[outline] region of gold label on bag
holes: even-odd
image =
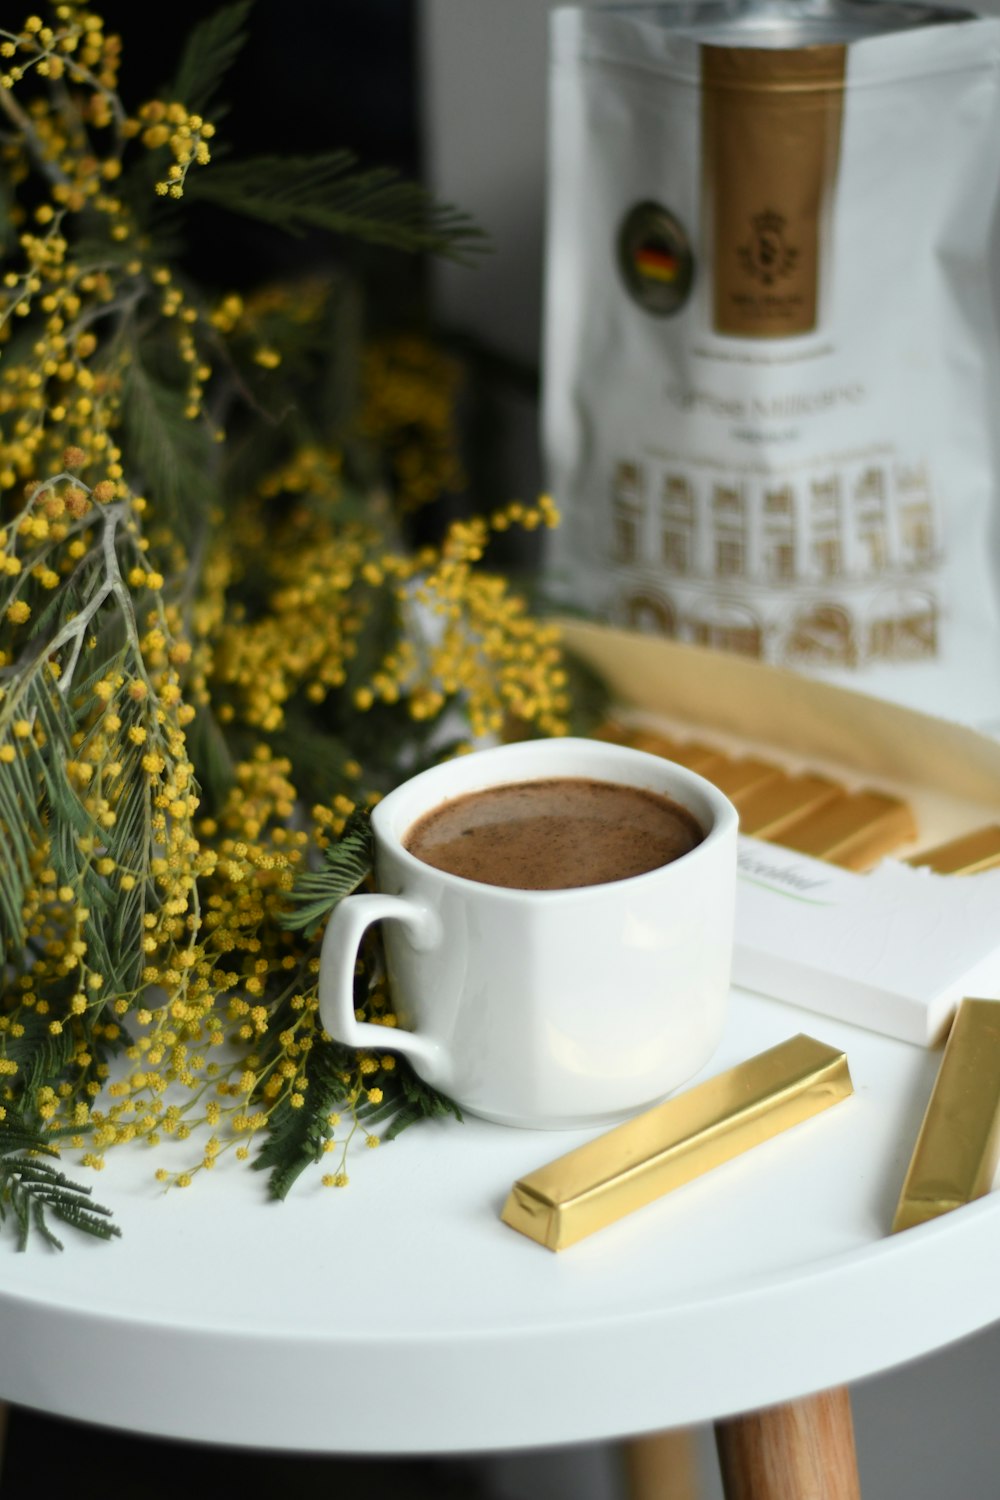
[[[707,243],[713,247],[713,325],[716,333],[755,338],[785,337],[814,330],[818,322],[821,262],[838,162],[847,48],[837,45],[775,49],[705,46],[701,47],[704,205]]]

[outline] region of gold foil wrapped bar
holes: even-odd
[[[626,743],[633,748],[657,755],[711,778],[711,770],[716,767],[720,768],[728,763],[728,756],[713,747],[694,741],[677,741],[662,732],[633,728],[628,734]]]
[[[857,871],[865,870],[916,836],[916,826],[910,807],[898,798],[872,791],[864,791],[843,796],[782,831],[779,841],[783,847]]]
[[[968,875],[1000,867],[1000,825],[993,824],[913,856],[906,862],[915,867],[928,867],[941,875]]]
[[[678,743],[665,734],[657,731],[649,731],[634,728],[628,731],[626,743],[632,748],[669,759],[673,759],[678,748]]]
[[[631,732],[628,727],[615,720],[605,720],[590,736],[596,740],[619,744],[631,744]]]
[[[1000,1001],[965,998],[958,1008],[897,1206],[892,1228],[894,1232],[918,1225],[986,1194],[991,1188],[1000,1155]]]
[[[853,1092],[845,1054],[806,1035],[798,1035],[635,1117],[515,1183],[501,1215],[504,1222],[553,1251],[564,1249],[625,1215],[849,1096]]]
[[[712,779],[713,771],[724,766],[727,758],[721,752],[707,745],[694,741],[678,743],[669,758],[688,769]]]
[[[842,789],[828,779],[813,775],[785,776],[750,793],[740,803],[740,832],[763,839],[777,839],[784,829],[803,817],[843,794]]]
[[[738,807],[753,793],[782,780],[783,774],[776,766],[754,758],[736,760],[727,759],[721,766],[711,768],[708,779]]]

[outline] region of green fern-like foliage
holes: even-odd
[[[51,1249],[62,1250],[64,1246],[51,1228],[50,1218],[55,1218],[78,1232],[106,1240],[119,1236],[122,1231],[111,1221],[110,1210],[93,1201],[89,1187],[73,1181],[51,1166],[44,1158],[59,1157],[53,1141],[26,1127],[18,1116],[0,1121],[0,1225],[12,1224],[17,1237],[18,1249],[25,1250],[33,1230]]]
[[[292,930],[303,930],[311,936],[325,921],[339,901],[358,890],[373,871],[373,842],[369,815],[366,809],[356,809],[350,816],[339,839],[324,851],[322,867],[316,871],[303,873],[297,879],[291,893],[291,908],[283,918],[283,925]]]
[[[329,1044],[311,1055],[307,1071],[309,1088],[296,1108],[287,1099],[274,1113],[268,1140],[253,1164],[257,1169],[269,1171],[269,1188],[274,1197],[284,1198],[302,1172],[311,1164],[321,1161],[336,1130],[330,1119],[346,1109],[370,1142],[394,1140],[406,1128],[423,1120],[451,1117],[462,1120],[461,1110],[453,1101],[421,1080],[403,1058],[395,1057],[393,1071],[380,1074],[380,1099],[373,1103],[358,1091],[353,1055],[345,1046]],[[368,811],[359,808],[349,817],[340,838],[324,851],[321,869],[299,875],[290,894],[291,905],[283,920],[286,927],[314,936],[338,905],[366,882],[373,871],[373,841]],[[380,975],[382,963],[376,935],[368,934],[369,961],[365,972],[358,976],[356,1000],[363,1009],[373,974]],[[386,1050],[391,1052],[391,1032],[386,1032]]]
[[[285,1100],[274,1113],[268,1139],[253,1163],[255,1169],[269,1173],[269,1191],[277,1200],[285,1198],[305,1169],[324,1160],[337,1127],[331,1123],[342,1109],[353,1112],[355,1121],[352,1133],[359,1128],[370,1142],[391,1141],[409,1126],[425,1120],[453,1117],[461,1122],[461,1111],[455,1103],[420,1080],[405,1061],[398,1058],[391,1082],[383,1084],[383,1097],[379,1105],[356,1103],[350,1083],[354,1060],[349,1049],[330,1044],[317,1052],[308,1069],[309,1089],[309,1108],[294,1108]],[[345,1154],[342,1150],[340,1161],[342,1179]]]
[[[212,173],[192,181],[192,196],[300,235],[311,228],[349,236],[408,252],[427,250],[463,263],[485,246],[484,234],[465,214],[451,206],[438,204],[421,186],[405,181],[392,169],[359,170],[356,156],[346,149],[314,156],[264,156],[219,165]]]
[[[226,114],[225,102],[218,99],[218,92],[246,41],[246,29],[253,7],[253,0],[238,0],[206,17],[193,28],[185,43],[169,91],[170,97],[184,101],[190,110],[220,118]]]

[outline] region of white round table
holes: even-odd
[[[139,1432],[249,1446],[348,1453],[453,1453],[592,1440],[717,1419],[842,1385],[938,1348],[1000,1318],[1000,1195],[990,1196],[925,1226],[891,1237],[888,1226],[940,1056],[747,993],[734,992],[725,1038],[704,1077],[803,1030],[848,1052],[855,1096],[556,1256],[501,1224],[499,1212],[513,1180],[584,1140],[588,1134],[524,1132],[471,1120],[421,1126],[374,1153],[358,1148],[347,1190],[323,1189],[315,1172],[282,1205],[267,1201],[263,1176],[234,1163],[165,1196],[152,1177],[156,1166],[182,1163],[184,1147],[113,1150],[94,1193],[114,1208],[124,1238],[106,1246],[67,1232],[65,1254],[51,1254],[38,1239],[23,1256],[0,1238],[0,1399]]]

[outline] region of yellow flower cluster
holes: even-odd
[[[317,934],[287,930],[292,884],[356,811],[402,775],[447,709],[473,739],[527,724],[544,733],[563,733],[569,704],[554,631],[532,619],[521,597],[482,564],[492,534],[556,524],[548,497],[449,525],[436,545],[409,550],[402,540],[409,512],[463,486],[453,417],[459,377],[454,363],[414,339],[381,342],[364,357],[358,431],[285,436],[286,396],[274,402],[275,457],[227,493],[215,474],[172,481],[188,432],[217,440],[205,395],[279,387],[328,307],[319,283],[202,303],[155,254],[128,207],[128,154],[167,153],[159,195],[179,199],[190,169],[209,164],[213,125],[178,102],[151,102],[129,116],[117,95],[120,42],[76,0],[0,33],[0,107],[10,129],[0,140],[0,167],[11,186],[16,234],[0,270],[0,821],[5,846],[0,871],[0,1120],[12,1111],[64,1133],[94,1170],[119,1142],[193,1143],[159,1179],[183,1186],[231,1150],[242,1159],[282,1121],[311,1119],[317,1157],[341,1152],[323,1181],[345,1185],[347,1147],[357,1134],[377,1146],[365,1118],[391,1101],[400,1079],[391,1050],[348,1058],[332,1049],[317,1020]],[[396,1022],[378,965],[367,958],[358,979],[358,1010],[390,1033]],[[337,1096],[338,1108],[312,1120],[321,1085]],[[154,363],[173,371],[168,386],[154,386]],[[173,447],[162,432],[169,418],[184,431]]]
[[[4,1099],[24,1105],[16,1057],[19,1042],[41,1028],[63,1051],[60,1083],[39,1088],[31,1102],[38,1116],[55,1128],[69,1127],[87,1165],[100,1170],[107,1147],[130,1141],[185,1141],[198,1127],[227,1128],[208,1137],[196,1167],[159,1175],[182,1185],[232,1147],[241,1158],[282,1102],[300,1108],[309,1085],[303,1067],[317,1035],[314,949],[285,931],[278,921],[309,836],[296,827],[297,796],[288,762],[274,758],[264,745],[235,769],[232,790],[217,818],[202,818],[185,736],[195,714],[180,692],[178,671],[190,658],[190,647],[172,634],[171,608],[162,601],[163,578],[139,562],[128,570],[129,599],[153,598],[131,656],[124,653],[87,684],[93,708],[73,738],[63,767],[76,807],[63,828],[37,828],[22,913],[26,950],[35,955],[0,1003],[0,1073],[6,1077]],[[81,668],[98,648],[91,618],[71,617],[33,673],[22,670],[0,700],[0,761],[20,771],[46,748],[45,715],[26,709],[38,676],[49,699],[73,692]],[[44,507],[71,485],[86,495],[87,508],[76,523],[89,542],[101,530],[140,558],[138,526],[120,501],[100,509],[99,489],[62,475],[31,498],[5,540],[5,572],[15,588],[37,570],[30,565],[44,552],[60,570],[68,540],[61,522],[41,527]],[[122,955],[99,943],[91,905],[95,898],[119,903]],[[256,1055],[282,1008],[293,1017],[264,1057]],[[347,1107],[373,1094],[359,1067]],[[74,876],[66,881],[67,855],[56,843],[72,837]],[[16,634],[8,627],[4,660],[17,659]],[[102,550],[120,581],[119,555],[106,544]],[[112,1069],[109,1058],[124,1045],[125,1070]],[[119,828],[138,824],[135,838],[116,843]]]
[[[456,400],[462,383],[459,369],[454,360],[416,337],[399,337],[380,341],[365,354],[362,367],[363,409],[362,430],[388,457],[400,506],[404,511],[417,508],[448,493],[459,493],[466,483],[459,459],[455,420]]]
[[[502,577],[477,570],[492,527],[555,525],[556,511],[546,496],[535,507],[512,504],[490,519],[452,523],[440,548],[425,547],[413,555],[385,549],[385,536],[378,528],[337,523],[335,507],[327,516],[303,505],[293,509],[279,528],[263,507],[245,522],[241,542],[259,560],[271,543],[269,610],[255,621],[232,616],[219,629],[213,671],[226,722],[235,718],[269,733],[283,728],[286,703],[299,693],[318,705],[347,682],[364,632],[380,603],[399,612],[407,625],[352,694],[353,706],[362,713],[377,704],[403,704],[413,720],[435,719],[449,702],[461,704],[475,739],[502,731],[509,716],[535,724],[545,733],[563,733],[569,704],[555,629],[539,625]],[[292,495],[307,486],[307,471],[315,478],[309,495],[336,495],[337,457],[310,452],[299,456],[286,472],[266,479],[262,493]]]
[[[160,196],[181,197],[188,172],[193,165],[207,165],[211,159],[208,143],[215,134],[215,126],[196,113],[190,113],[178,102],[166,103],[158,100],[147,103],[140,109],[138,117],[142,130],[141,137],[143,145],[152,150],[168,145],[173,159],[164,178],[156,182],[155,189]]]
[[[533,508],[515,501],[489,518],[453,523],[437,556],[413,593],[413,601],[430,611],[432,622],[424,652],[423,680],[409,681],[411,711],[415,717],[431,717],[456,695],[463,701],[474,738],[501,733],[510,719],[536,725],[544,734],[564,734],[570,702],[555,627],[542,625],[530,615],[523,598],[511,591],[504,578],[477,570],[491,531],[505,531],[514,523],[528,530],[558,524],[558,514],[550,497],[543,495]]]
[[[129,118],[116,91],[121,44],[96,15],[77,5],[56,6],[54,27],[29,16],[19,33],[0,29],[0,64],[7,66],[0,90],[0,107],[17,131],[0,149],[0,167],[17,187],[33,159],[46,190],[29,212],[15,203],[9,216],[19,231],[20,265],[11,265],[0,279],[0,341],[7,340],[23,319],[32,332],[31,356],[7,363],[0,374],[0,422],[5,433],[0,458],[0,493],[51,469],[69,442],[103,465],[112,483],[123,477],[123,455],[115,437],[124,398],[143,394],[144,380],[139,349],[126,350],[126,367],[115,377],[100,365],[102,334],[119,326],[123,311],[145,303],[160,312],[188,375],[187,416],[199,417],[211,366],[204,354],[214,337],[207,317],[188,302],[169,269],[153,260],[117,187],[129,142],[139,134],[147,148],[167,147],[174,161],[157,189],[178,197],[191,166],[206,163],[214,126],[177,105],[154,101]],[[55,90],[35,93],[22,105],[17,85],[34,77],[83,86],[75,113]],[[88,214],[87,254],[77,255],[71,242],[76,217]],[[130,243],[128,255],[101,249],[102,233],[110,247]]]
[[[108,125],[117,106],[116,86],[121,47],[118,36],[106,35],[102,17],[75,3],[56,5],[54,15],[55,25],[46,25],[38,15],[29,15],[19,33],[0,28],[0,58],[5,70],[0,76],[0,86],[9,91],[29,73],[55,81],[65,79],[74,84],[85,84],[94,90],[94,98],[89,107],[90,124]]]

